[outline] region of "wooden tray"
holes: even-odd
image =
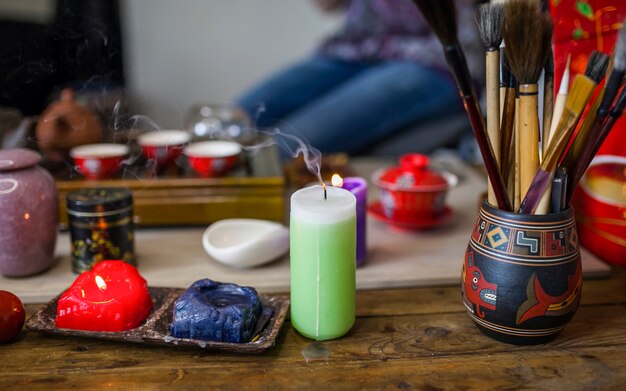
[[[62,329],[55,327],[58,295],[26,321],[26,327],[31,330],[50,334],[77,337],[84,337],[107,340],[160,346],[197,348],[206,350],[239,353],[260,353],[273,346],[286,317],[289,306],[289,300],[283,296],[261,295],[263,307],[263,313],[257,324],[252,342],[244,343],[230,343],[171,337],[169,330],[173,313],[173,306],[176,300],[186,289],[150,287],[149,290],[154,303],[153,310],[143,325],[133,329],[122,332],[102,332]]]
[[[226,177],[216,178],[197,178],[186,166],[155,177],[146,174],[140,158],[116,178],[104,180],[86,180],[75,172],[65,167],[53,171],[56,180],[59,197],[60,220],[62,225],[67,225],[66,200],[67,193],[82,188],[107,187],[122,187],[129,188],[133,194],[135,223],[140,226],[207,225],[215,221],[228,218],[255,218],[283,222],[285,211],[285,181],[276,146],[260,149],[257,154],[245,154],[240,165]]]

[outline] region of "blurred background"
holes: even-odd
[[[118,99],[124,101],[127,113],[145,115],[164,128],[180,128],[186,112],[194,103],[217,103],[230,102],[234,96],[261,78],[312,51],[316,43],[336,28],[341,22],[340,17],[321,13],[310,0],[285,1],[281,0],[187,0],[180,2],[165,0],[0,0],[0,106],[18,108],[24,115],[37,115],[57,97],[64,86],[73,86],[79,98],[105,115],[112,110]]]

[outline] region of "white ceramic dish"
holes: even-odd
[[[226,219],[214,223],[207,228],[203,234],[202,241],[205,250],[212,258],[221,263],[238,268],[247,268],[261,265],[272,261],[285,254],[289,248],[289,230],[284,225],[274,222],[256,219]]]

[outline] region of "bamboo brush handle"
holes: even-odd
[[[484,120],[476,99],[472,96],[461,96],[466,111],[484,162],[487,173],[492,182],[494,191],[497,201],[497,205],[499,209],[507,211],[512,211],[512,206],[506,193],[504,183],[495,159],[493,157],[493,152],[485,131]]]
[[[547,214],[549,211],[550,207],[550,203],[552,196],[552,190],[550,185],[548,185],[542,195],[534,214]]]
[[[597,111],[604,94],[605,89],[602,89],[595,101],[593,103],[585,117],[581,126],[580,127],[572,144],[564,157],[562,165],[568,169],[571,169],[575,160],[579,158],[589,137],[589,133],[596,117]]]
[[[559,122],[558,128],[562,131],[557,131],[552,143],[546,147],[546,151],[541,164],[541,170],[548,172],[553,172],[556,168],[559,159],[568,142],[575,127],[578,118],[577,114],[569,110],[565,110]],[[549,183],[547,184],[533,214],[544,214],[548,213],[551,195],[551,188]],[[550,180],[553,178],[550,175]]]
[[[491,179],[499,210],[512,211],[512,206],[507,196],[505,187],[496,161],[494,157],[494,152],[490,145],[486,131],[485,121],[480,108],[478,104],[463,51],[459,44],[444,46],[444,52],[447,64],[451,69],[471,126],[482,156],[488,176]]]
[[[501,151],[500,159],[501,173],[507,178],[511,167],[512,146],[514,129],[515,113],[515,88],[506,88],[503,106],[502,118],[500,130],[501,138],[500,153]],[[504,183],[509,183],[506,178]]]
[[[576,113],[566,109],[561,117],[557,131],[541,164],[542,169],[546,170],[546,171],[555,169],[560,158],[575,128],[579,115]]]
[[[518,96],[516,96],[515,103],[514,128],[514,132],[513,155],[512,157],[513,161],[513,174],[514,180],[513,187],[512,191],[514,195],[513,198],[514,210],[518,209],[521,202],[520,185],[520,115],[520,100]]]
[[[594,81],[583,75],[576,75],[570,92],[566,101],[564,110],[558,123],[557,128],[548,147],[548,151],[542,162],[542,167],[553,170],[556,166],[571,137],[582,114],[597,85]]]
[[[508,88],[502,85],[500,85],[500,90],[499,94],[500,98],[500,127],[502,127],[502,123],[504,116],[504,110],[505,110],[504,106],[504,102],[506,98],[506,95]]]
[[[548,147],[551,142],[563,112],[565,108],[565,103],[567,99],[567,95],[563,94],[558,94],[554,105],[554,109],[552,122],[547,137],[546,141],[544,141]]]
[[[550,128],[553,120],[554,100],[554,73],[545,72],[544,77],[544,97],[543,112],[542,143],[542,154],[545,154],[548,146],[547,142]]]
[[[519,118],[520,126],[520,138],[519,142],[520,152],[520,194],[523,198],[532,182],[539,166],[539,153],[538,149],[539,139],[538,97],[538,88],[537,84],[522,84],[519,86],[520,100],[520,114]]]
[[[604,119],[604,123],[597,119],[590,133],[592,138],[581,154],[581,155],[576,161],[572,169],[572,172],[567,185],[567,203],[569,203],[577,184],[582,178],[593,158],[608,135],[617,120],[621,115],[621,113],[616,116],[611,115]]]
[[[499,50],[487,51],[486,56],[486,94],[487,116],[487,131],[489,142],[491,146],[498,169],[500,169],[500,157],[501,153],[500,148],[500,106],[499,83],[499,68],[500,64],[499,57]],[[488,179],[488,202],[493,206],[497,206],[497,201],[491,181]]]
[[[536,213],[538,207],[545,192],[550,193],[550,182],[559,161],[575,129],[579,119],[584,109],[596,86],[596,83],[588,77],[581,75],[577,75],[574,81],[572,88],[565,105],[565,109],[560,119],[554,136],[552,141],[548,146],[547,152],[536,175],[533,179],[532,185],[524,198],[519,209],[519,213]]]

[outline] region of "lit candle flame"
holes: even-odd
[[[333,186],[338,187],[342,187],[343,185],[343,180],[341,176],[337,174],[333,174],[331,178],[331,182]]]
[[[101,291],[103,291],[107,289],[107,286],[105,282],[101,276],[97,275],[95,277],[95,281],[98,287]]]

